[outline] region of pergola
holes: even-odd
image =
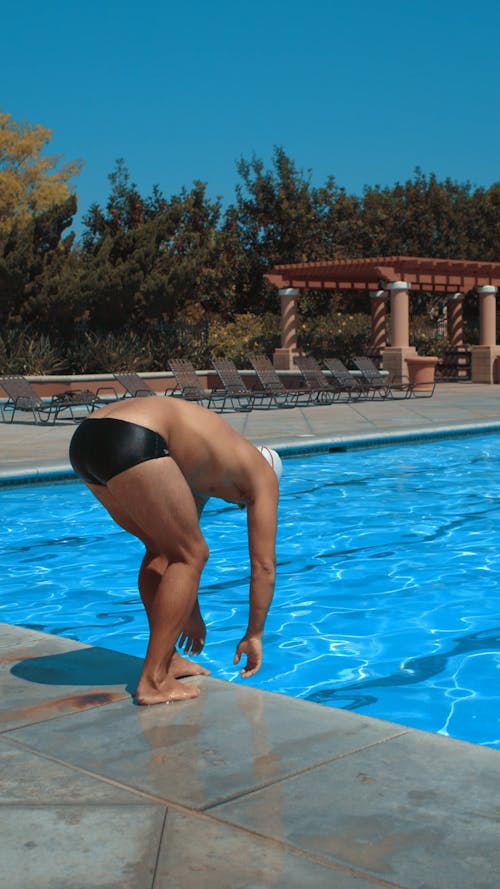
[[[500,350],[496,342],[496,296],[500,281],[500,263],[403,256],[392,256],[322,262],[299,263],[278,265],[265,277],[279,290],[281,301],[281,348],[275,351],[274,360],[276,366],[282,369],[292,368],[297,350],[297,301],[300,290],[322,289],[355,290],[370,293],[372,310],[372,349],[380,351],[383,356],[383,367],[400,377],[404,377],[412,363],[424,361],[424,356],[417,356],[415,348],[409,345],[409,295],[413,290],[447,295],[448,345],[453,351],[464,349],[462,301],[465,293],[475,289],[479,297],[480,343],[472,348],[472,381],[477,382],[497,382],[499,378],[496,368]],[[387,346],[385,338],[386,316],[386,302],[389,294],[392,326],[391,346]],[[430,355],[429,360],[438,361]]]

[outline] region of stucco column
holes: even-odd
[[[495,285],[477,286],[477,291],[479,298],[479,345],[472,348],[471,365],[472,382],[499,382],[500,376],[498,365],[500,354],[500,349],[496,344],[496,294],[498,289]]]
[[[410,288],[410,283],[403,281],[397,281],[388,283],[387,287],[391,295],[391,346],[383,350],[383,368],[389,372],[394,380],[403,382],[408,380],[408,373],[407,358],[416,356],[416,349],[409,345],[409,301],[408,292]]]
[[[386,303],[387,295],[384,290],[379,290],[370,294],[371,298],[371,350],[374,352],[381,352],[386,346]]]
[[[480,314],[479,325],[479,330],[480,346],[496,346],[496,299],[497,287],[489,285],[477,288],[479,299],[479,310]]]
[[[447,328],[448,346],[449,350],[458,350],[464,348],[463,333],[463,304],[464,294],[459,292],[447,297]]]
[[[276,368],[285,370],[294,368],[294,358],[297,353],[297,302],[299,290],[295,288],[284,288],[279,290],[281,313],[281,347],[275,350],[273,356],[273,362]]]
[[[409,303],[408,292],[411,285],[407,282],[401,281],[392,282],[387,285],[391,295],[391,311],[392,331],[391,346],[398,348],[405,348],[409,347]]]

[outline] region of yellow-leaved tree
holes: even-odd
[[[21,228],[35,216],[65,201],[73,192],[69,183],[72,178],[79,173],[82,166],[80,160],[60,164],[60,156],[48,156],[43,153],[45,146],[50,142],[52,135],[51,131],[39,124],[34,125],[27,122],[16,122],[11,115],[0,110],[0,246],[15,226]]]

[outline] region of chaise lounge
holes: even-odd
[[[348,395],[348,400],[357,399],[368,396],[370,390],[368,385],[359,378],[352,375],[350,371],[340,359],[336,358],[326,358],[324,361],[325,366],[340,389]]]
[[[250,357],[250,362],[255,372],[263,392],[272,397],[276,407],[285,408],[290,408],[310,405],[313,399],[313,395],[308,389],[288,389],[279,377],[272,363],[268,357],[263,354],[257,354]]]
[[[123,396],[116,396],[120,398],[133,397],[145,397],[156,396],[158,393],[153,390],[137,373],[131,372],[125,373],[114,373],[113,375],[123,388],[125,390]]]
[[[20,375],[0,376],[0,384],[7,396],[7,400],[0,407],[2,420],[6,422],[6,416],[10,413],[10,423],[12,423],[17,412],[30,413],[35,423],[55,423],[60,414],[68,413],[73,421],[81,419],[75,409],[82,408],[88,413],[92,412],[102,402],[97,395],[89,390],[70,390],[52,396],[50,400],[45,400],[40,397],[31,383],[24,377]]]
[[[249,390],[240,374],[238,369],[232,359],[212,357],[211,361],[214,368],[230,397],[241,398],[244,404],[246,399],[249,402],[252,409],[269,409],[275,407],[283,407],[289,405],[284,404],[282,400],[276,398],[274,393],[258,389]]]
[[[223,412],[226,408],[226,404],[229,403],[229,409],[238,410],[251,410],[251,406],[248,400],[244,403],[235,395],[231,395],[226,389],[208,391],[202,388],[193,365],[188,359],[172,359],[167,363],[176,380],[176,388],[170,392],[170,397],[180,397],[186,400],[198,403],[208,408],[213,408],[218,412]]]
[[[330,404],[339,399],[345,391],[334,382],[333,384],[327,379],[316,359],[310,356],[296,356],[295,361],[302,375],[308,390],[311,394],[315,402],[319,404]]]
[[[377,394],[382,398],[392,398],[397,397],[408,398],[412,393],[412,384],[395,381],[392,376],[379,370],[371,358],[367,356],[357,356],[352,359],[355,366],[359,371],[361,375],[361,379],[373,393],[374,398]]]

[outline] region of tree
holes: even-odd
[[[68,303],[65,311],[65,295],[58,295],[57,281],[63,269],[68,268],[74,240],[73,233],[63,238],[63,232],[68,228],[76,211],[76,198],[71,194],[64,202],[50,207],[34,216],[22,225],[15,223],[5,238],[0,254],[0,323],[5,326],[30,324],[41,329],[55,328],[59,313],[53,314],[54,303],[60,304],[60,312],[70,320],[71,310]]]
[[[228,210],[226,224],[229,242],[233,239],[237,271],[236,289],[241,302],[240,310],[263,311],[276,306],[276,294],[263,277],[275,264],[341,258],[350,254],[351,231],[356,231],[356,220],[359,216],[359,201],[337,186],[334,177],[330,177],[322,188],[311,186],[310,177],[298,169],[281,147],[275,147],[270,170],[266,170],[262,161],[254,157],[251,161],[240,160],[236,168],[242,180],[236,187],[236,205]]]
[[[61,158],[54,156],[45,156],[41,153],[51,139],[51,131],[40,125],[32,125],[26,122],[18,123],[9,114],[0,112],[0,247],[15,225],[19,230],[34,217],[57,205],[65,202],[72,192],[68,182],[81,170],[81,163],[77,161],[65,163],[57,168]]]
[[[469,182],[457,183],[448,178],[440,182],[434,174],[426,175],[417,167],[414,178],[403,183],[396,183],[392,188],[365,187],[362,205],[360,255],[368,256],[387,255],[400,255],[492,260],[498,257],[499,208],[500,186],[494,185],[487,191],[473,188]]]
[[[261,311],[271,308],[271,302],[275,301],[275,293],[262,276],[277,263],[300,261],[309,252],[306,245],[310,243],[315,220],[310,183],[281,149],[277,147],[274,151],[271,169],[266,170],[262,161],[254,157],[249,161],[242,158],[237,165],[237,171],[242,181],[236,187],[236,205],[229,209],[226,218],[226,230],[234,241],[234,251],[237,258],[237,288],[240,310]]]
[[[471,195],[468,229],[470,243],[469,254],[467,258],[479,260],[496,262],[500,261],[500,183],[494,183],[488,190],[478,189]]]
[[[219,221],[221,213],[220,202],[208,200],[204,183],[195,182],[191,190],[182,189],[179,195],[166,199],[156,185],[150,197],[142,197],[136,185],[132,182],[123,161],[119,160],[113,173],[109,176],[111,191],[104,210],[94,203],[85,219],[86,230],[82,239],[81,306],[85,304],[91,325],[114,329],[125,323],[158,320],[170,321],[196,307],[198,317],[210,303],[216,304],[225,267]]]

